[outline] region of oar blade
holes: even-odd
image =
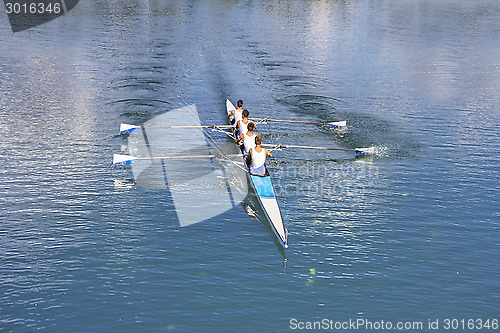
[[[124,134],[128,134],[137,133],[140,131],[140,126],[126,124],[122,123],[120,126],[120,133]]]
[[[375,147],[370,147],[368,148],[355,148],[355,151],[356,155],[371,155],[375,154]]]
[[[128,155],[114,154],[113,159],[113,164],[118,165],[130,165],[136,161],[137,159],[137,157],[132,156]]]
[[[345,121],[339,121],[337,122],[333,122],[327,123],[333,128],[338,129],[345,128],[347,126],[347,122]]]

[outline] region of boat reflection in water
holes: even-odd
[[[283,261],[284,267],[286,262],[286,253],[284,248],[280,242],[277,237],[273,237],[273,232],[272,228],[267,220],[265,213],[259,204],[256,194],[251,191],[245,201],[241,202],[241,204],[247,214],[251,219],[255,221],[259,221],[269,234],[269,236],[272,240],[283,257],[284,263]]]

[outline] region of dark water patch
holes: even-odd
[[[136,98],[127,98],[129,99],[124,99],[112,101],[108,102],[108,103],[112,104],[119,103],[124,103],[128,104],[139,103],[146,101],[151,102],[165,104],[169,105],[172,102],[168,101],[153,99],[147,99],[147,100]]]
[[[320,88],[330,83],[328,81],[326,78],[322,78],[314,75],[308,75],[286,74],[277,74],[275,75],[271,75],[271,78],[275,81],[280,83],[286,89],[296,88],[301,89],[307,88],[311,89]]]
[[[290,95],[279,97],[277,101],[290,111],[299,114],[311,115],[320,118],[312,121],[324,122],[335,121],[338,119],[332,119],[332,117],[337,117],[335,113],[338,105],[342,104],[342,100],[339,98],[321,95],[307,94],[299,94],[295,95]]]
[[[149,112],[145,111],[132,111],[128,112],[124,112],[119,116],[140,121],[144,121],[150,118],[151,116]],[[136,105],[141,106],[153,106],[150,104],[141,102],[136,104]]]
[[[162,83],[158,82],[151,81],[145,80],[137,80],[136,79],[137,83],[128,83],[116,86],[115,89],[133,88],[134,90],[138,90],[138,89],[142,90],[151,91],[158,91],[163,90],[164,87]],[[150,105],[148,106],[152,106],[154,105]]]
[[[271,70],[269,71],[276,70],[280,70],[284,67],[288,69],[299,69],[300,67],[300,63],[291,61],[275,61],[273,62],[266,62],[262,63],[262,66],[267,70]]]
[[[298,103],[307,102],[313,102],[326,104],[330,104],[335,103],[335,104],[342,103],[342,99],[334,97],[322,95],[308,94],[298,94],[294,95],[286,95],[279,97],[278,101],[281,103],[292,106]]]
[[[111,104],[124,105],[123,109],[124,108],[133,110],[129,111],[121,112],[120,116],[136,122],[136,124],[142,123],[146,121],[152,117],[158,114],[164,113],[165,111],[169,110],[173,103],[168,101],[152,99],[132,98],[126,99],[118,100],[108,103]]]

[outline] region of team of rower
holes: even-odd
[[[232,114],[234,117],[239,136],[236,142],[239,144],[243,143],[244,153],[247,157],[247,162],[249,166],[251,175],[264,175],[266,171],[265,166],[266,156],[272,156],[270,152],[266,149],[261,147],[262,142],[262,138],[258,135],[254,133],[256,126],[253,122],[248,119],[249,114],[249,110],[243,110],[243,101],[238,99],[237,105],[237,109],[233,110],[228,116],[229,118]]]

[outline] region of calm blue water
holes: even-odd
[[[82,2],[66,16],[31,30],[12,35],[6,15],[0,21],[0,132],[1,185],[0,190],[0,332],[48,332],[289,332],[291,319],[306,321],[328,320],[422,321],[426,332],[428,320],[439,319],[442,332],[444,319],[499,319],[500,297],[499,185],[500,5],[497,1],[294,1],[168,1]],[[171,109],[195,103],[207,124],[223,122],[225,99],[242,99],[254,116],[317,121],[348,120],[349,130],[340,133],[309,125],[259,125],[267,142],[351,148],[375,145],[379,152],[374,158],[356,159],[348,153],[301,150],[275,152],[271,170],[288,231],[290,247],[283,254],[269,229],[239,206],[209,221],[184,228],[179,227],[167,189],[115,188],[114,181],[130,179],[130,169],[109,168],[112,157],[127,141],[116,134],[120,122],[139,124]]]

